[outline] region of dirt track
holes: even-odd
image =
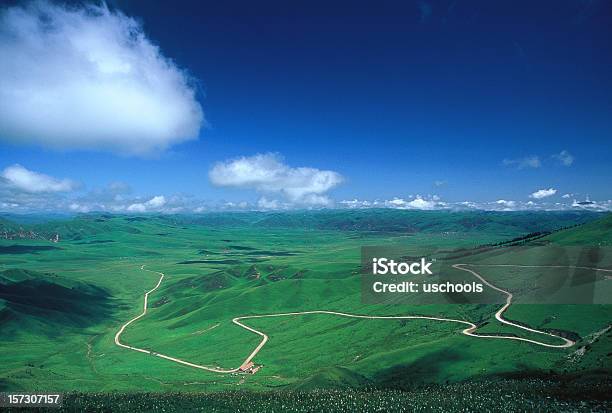
[[[384,316],[362,315],[322,310],[243,316],[232,319],[233,323],[263,338],[260,342],[244,361],[241,366],[253,360],[269,339],[268,335],[241,322],[243,320],[261,318],[295,316],[311,314],[325,314],[351,318],[368,319],[422,319],[445,322],[452,322],[469,326],[463,330],[461,334],[482,339],[497,339],[521,341],[551,348],[567,348],[573,346],[575,342],[555,334],[527,327],[504,319],[502,314],[511,306],[513,295],[509,292],[504,290],[490,283],[474,270],[465,267],[470,264],[453,264],[454,268],[470,273],[489,287],[506,295],[506,302],[495,314],[495,318],[502,323],[508,325],[537,334],[542,334],[562,340],[564,344],[549,344],[535,340],[511,336],[476,334],[477,325],[469,321],[456,319],[436,317],[403,315],[399,316]],[[152,289],[145,293],[144,300],[143,312],[121,326],[115,337],[115,344],[120,347],[152,355],[191,367],[218,373],[232,373],[240,371],[240,366],[232,369],[226,369],[210,367],[188,362],[180,359],[155,352],[121,343],[121,335],[130,324],[146,315],[147,311],[148,295],[158,289],[162,282],[164,277],[163,273],[144,269],[142,264],[141,270],[152,272],[160,275],[157,285]],[[586,267],[560,266],[535,266],[490,264],[478,266],[525,267],[564,268],[579,268],[599,271],[612,272],[612,270]]]

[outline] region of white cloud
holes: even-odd
[[[536,191],[529,196],[530,198],[539,199],[545,198],[553,195],[556,194],[557,190],[553,188],[549,188],[547,189],[540,189]]]
[[[329,205],[332,201],[324,194],[342,182],[344,178],[337,172],[306,167],[291,167],[285,164],[280,156],[276,154],[269,153],[255,155],[217,163],[209,172],[210,181],[216,186],[254,189],[259,192],[266,193],[280,193],[289,201],[293,203],[315,205]]]
[[[296,202],[311,206],[330,206],[334,203],[330,198],[324,195],[308,194]]]
[[[73,190],[77,184],[68,179],[57,179],[44,174],[31,171],[18,164],[16,164],[3,169],[1,176],[5,181],[8,186],[22,191],[31,193],[54,192],[65,192]]]
[[[496,201],[496,204],[498,204],[507,208],[515,208],[516,206],[516,202],[511,200],[507,200],[501,199]]]
[[[443,203],[438,203],[439,197],[434,195],[431,199],[426,199],[420,196],[421,195],[417,195],[414,199],[408,201],[401,198],[393,198],[392,200],[388,200],[384,202],[384,206],[389,208],[402,209],[415,209],[426,210],[433,209],[437,207],[443,207],[446,205]]]
[[[544,201],[535,202],[531,200],[527,201],[517,201],[500,199],[496,201],[472,201],[450,202],[434,201],[433,197],[425,198],[418,195],[414,199],[408,200],[401,198],[394,198],[390,200],[379,201],[379,200],[372,201],[352,199],[338,202],[338,207],[349,208],[357,208],[364,209],[369,208],[412,209],[439,210],[466,210],[505,211],[559,211],[577,209],[575,208],[603,211],[608,211],[612,210],[612,200],[596,202],[588,200],[581,202],[557,202],[551,203]]]
[[[387,201],[386,200],[386,204],[390,207],[397,208],[405,208],[408,206],[408,202],[405,200],[401,198],[394,198],[394,199]]]
[[[259,199],[258,204],[257,204],[260,209],[270,209],[275,210],[280,208],[281,207],[281,203],[277,200],[276,199],[272,200],[268,200],[267,198],[263,197]]]
[[[516,159],[504,159],[502,163],[506,166],[514,166],[518,169],[533,168],[537,168],[541,167],[541,162],[538,156],[533,155],[522,158]]]
[[[471,209],[479,209],[479,207],[478,203],[470,201],[463,201],[458,203],[459,206]]]
[[[242,202],[227,202],[223,205],[225,208],[232,209],[245,209],[249,207],[249,206],[248,202],[244,201],[240,201]]]
[[[352,199],[354,200],[343,200],[337,203],[339,207],[354,209],[375,208],[406,209],[432,210],[430,209],[446,209],[450,206],[448,203],[440,201],[439,196],[435,195],[427,197],[427,198],[417,194],[412,200],[412,194],[407,199],[396,197],[390,200],[373,200],[375,201]]]
[[[366,200],[362,200],[354,199],[352,200],[343,200],[338,203],[342,206],[353,209],[354,208],[366,208],[372,206],[372,202]]]
[[[432,209],[436,206],[436,202],[433,200],[426,200],[417,195],[417,197],[406,204],[410,207],[417,209]]]
[[[166,204],[166,200],[164,196],[155,196],[146,202],[146,206],[154,208],[159,208],[165,205]]]
[[[553,158],[559,161],[562,165],[566,166],[570,166],[573,164],[575,157],[566,150],[562,150],[560,153],[552,155]]]
[[[174,144],[197,138],[203,119],[203,114],[188,76],[170,60],[146,37],[140,24],[135,20],[115,11],[110,11],[104,3],[100,6],[68,7],[39,0],[23,7],[17,6],[0,10],[0,121],[2,128],[0,138],[9,142],[61,149],[94,149],[126,154],[145,155],[161,151]]]
[[[568,199],[574,195],[569,193],[568,193],[566,194],[565,194],[561,197],[567,199]]]
[[[126,210],[130,212],[146,212],[146,206],[142,203],[135,203],[130,205],[129,205]]]
[[[73,212],[85,213],[90,212],[90,208],[86,205],[82,205],[78,203],[74,202],[68,206],[68,209]]]
[[[612,211],[612,200],[602,201],[599,202],[593,201],[587,196],[584,201],[580,201],[574,200],[572,204],[573,208],[590,210],[599,211]]]
[[[166,200],[164,196],[154,196],[154,197],[143,203],[142,202],[134,203],[128,206],[126,210],[130,212],[145,212],[153,210],[158,210],[166,204]]]

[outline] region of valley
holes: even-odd
[[[515,274],[536,277],[546,269],[509,267],[501,257],[511,257],[513,262],[525,262],[531,251],[512,246],[482,247],[521,237],[538,229],[551,233],[532,242],[535,247],[596,246],[602,253],[581,258],[584,265],[572,265],[567,259],[557,267],[585,267],[596,285],[606,286],[606,272],[612,268],[612,259],[600,246],[612,241],[611,217],[594,214],[545,214],[541,216],[470,213],[400,211],[334,212],[275,213],[233,213],[196,216],[142,216],[86,215],[68,220],[36,223],[33,231],[55,231],[61,236],[58,243],[35,240],[2,240],[0,258],[0,310],[1,352],[0,386],[3,390],[104,391],[224,391],[234,389],[264,390],[351,387],[403,388],[521,374],[596,375],[610,366],[612,305],[606,304],[535,304]],[[397,245],[414,255],[434,248],[446,255],[454,277],[487,283],[490,294],[497,294],[501,304],[363,304],[360,298],[360,248],[369,245]],[[238,368],[252,361],[259,367],[257,374],[243,374]],[[548,265],[554,267],[557,253],[553,248]],[[403,223],[392,232],[392,222]]]

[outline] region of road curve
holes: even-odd
[[[145,293],[144,298],[143,312],[139,315],[130,320],[121,326],[114,339],[115,344],[120,347],[132,350],[151,355],[165,359],[191,367],[219,373],[230,373],[238,371],[240,368],[230,369],[221,369],[204,366],[189,362],[159,353],[125,344],[121,342],[121,335],[130,324],[146,315],[147,311],[148,295],[158,289],[162,282],[164,277],[164,273],[148,270],[146,270],[142,264],[141,269],[142,270],[155,273],[160,275],[159,281],[154,288]]]
[[[564,337],[544,331],[534,329],[518,324],[514,323],[503,318],[503,314],[510,306],[512,301],[513,295],[509,292],[499,288],[489,282],[476,272],[464,267],[469,264],[455,264],[451,267],[461,270],[469,272],[489,287],[506,295],[506,302],[495,314],[495,318],[502,323],[521,329],[535,333],[546,335],[564,340],[564,344],[556,345],[552,345],[528,339],[508,336],[492,336],[473,334],[474,329],[468,329],[463,331],[464,334],[476,337],[482,337],[491,338],[495,337],[507,339],[513,339],[528,342],[546,347],[559,348],[565,348],[573,346],[575,342]]]
[[[411,315],[395,316],[382,316],[362,315],[323,310],[317,310],[244,316],[232,318],[233,323],[249,331],[262,337],[261,341],[243,362],[241,366],[250,362],[268,342],[269,336],[241,322],[241,320],[275,317],[295,316],[313,314],[325,314],[351,318],[366,319],[420,319],[463,324],[469,327],[462,330],[462,334],[477,338],[522,341],[550,348],[567,348],[573,346],[575,342],[559,335],[527,327],[504,319],[502,314],[511,306],[513,295],[509,292],[504,290],[490,283],[475,271],[464,267],[468,266],[477,266],[470,264],[453,264],[453,268],[470,273],[489,287],[506,295],[506,302],[495,314],[495,318],[502,323],[527,331],[552,337],[562,340],[564,344],[550,344],[530,339],[512,336],[476,334],[477,325],[469,321],[449,318]],[[128,345],[121,342],[121,335],[130,324],[146,315],[147,311],[148,295],[158,289],[162,282],[164,277],[163,273],[145,269],[143,264],[141,270],[152,272],[160,275],[159,281],[154,288],[145,293],[144,298],[143,312],[121,326],[115,337],[115,344],[120,347],[155,356],[194,368],[219,373],[234,373],[240,371],[240,366],[232,369],[227,369],[204,366],[152,351]],[[480,266],[525,267],[541,267],[533,266],[503,264],[477,265]],[[599,271],[612,272],[612,270],[586,267],[574,267],[570,268],[581,268]],[[568,268],[564,266],[540,266],[554,268]]]

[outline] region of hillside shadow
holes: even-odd
[[[113,310],[111,303],[111,296],[103,289],[84,283],[77,283],[67,286],[43,279],[28,279],[15,282],[0,281],[0,299],[5,301],[4,307],[0,313],[0,329],[3,333],[11,331],[19,332],[28,331],[49,336],[56,336],[62,333],[61,327],[85,328],[99,323],[111,317]]]
[[[0,246],[0,254],[34,254],[43,251],[58,250],[63,249],[58,247],[52,246],[30,245],[23,245],[15,244],[8,246]]]
[[[464,359],[459,352],[452,350],[439,350],[428,354],[418,359],[412,363],[399,365],[383,370],[374,377],[373,381],[377,387],[396,389],[409,389],[423,384],[439,382],[441,373],[447,369],[448,364],[454,363]]]

